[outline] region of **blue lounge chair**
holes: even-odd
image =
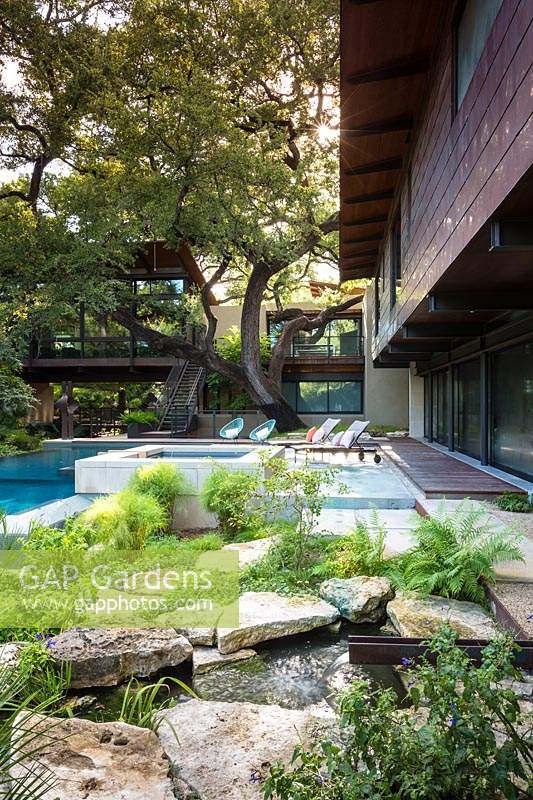
[[[260,443],[264,443],[272,433],[275,427],[276,422],[274,419],[270,419],[255,428],[250,432],[249,436],[250,440]]]
[[[244,419],[239,417],[232,420],[220,429],[219,434],[221,438],[230,440],[237,439],[239,435],[242,431],[244,427]]]

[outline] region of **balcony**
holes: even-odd
[[[364,358],[364,337],[356,333],[352,334],[330,335],[326,334],[314,343],[311,336],[298,336],[293,339],[290,352],[287,358],[292,361],[313,362],[320,364],[345,361],[353,361],[358,362]]]

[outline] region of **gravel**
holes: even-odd
[[[496,585],[493,589],[498,598],[505,606],[515,620],[525,632],[528,638],[533,638],[533,583],[513,582],[502,582],[498,581]]]

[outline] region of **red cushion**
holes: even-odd
[[[306,440],[307,442],[311,442],[315,433],[317,429],[317,426],[313,426],[315,427],[310,428],[306,435]]]

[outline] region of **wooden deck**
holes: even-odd
[[[405,473],[408,478],[421,489],[428,498],[439,498],[444,497],[456,499],[466,498],[491,499],[505,491],[524,493],[520,488],[450,456],[414,439],[406,439],[390,440],[382,445],[383,452],[390,457],[394,464]]]

